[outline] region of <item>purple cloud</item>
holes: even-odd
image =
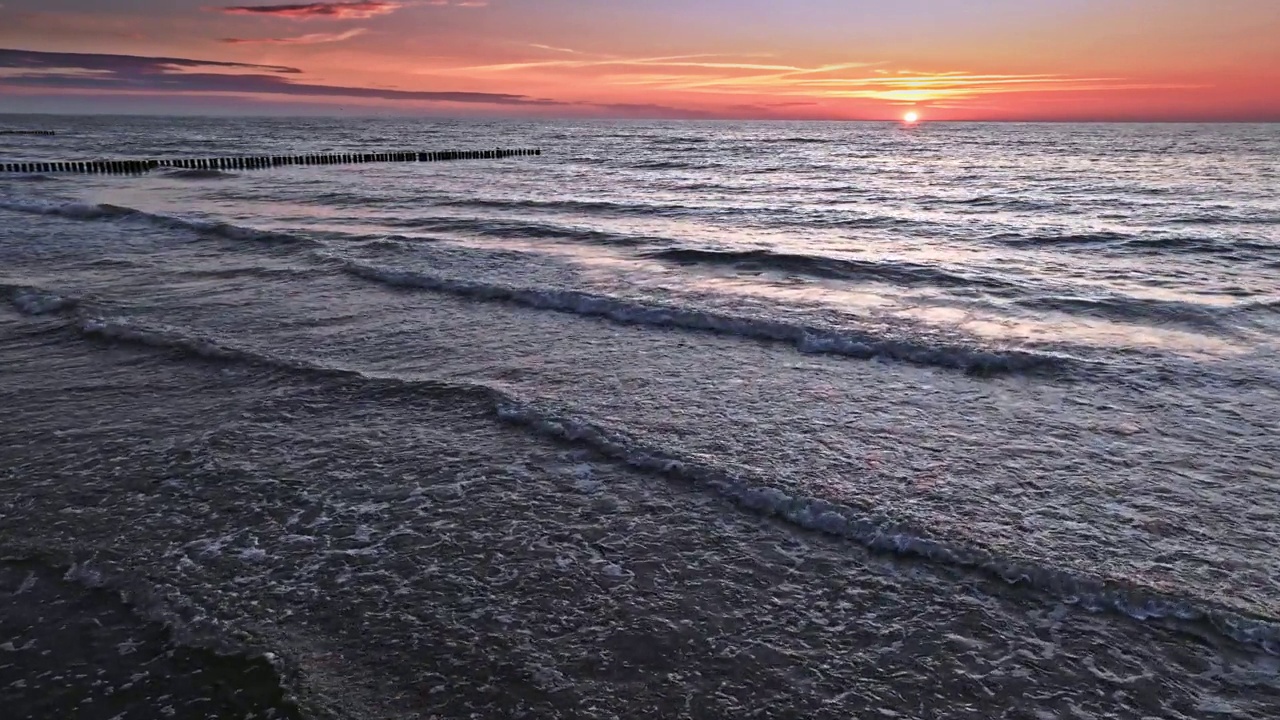
[[[233,6],[213,9],[229,14],[268,16],[302,20],[319,19],[341,20],[352,19],[365,19],[379,15],[389,14],[404,7],[406,3],[375,0],[344,2],[320,2],[310,3],[252,6]]]
[[[316,97],[333,97],[534,106],[564,105],[560,102],[513,94],[457,91],[417,91],[307,84],[288,76],[302,73],[296,68],[229,62],[141,56],[63,53],[0,49],[0,85],[58,90],[206,92]],[[245,73],[197,72],[203,68],[242,68]]]

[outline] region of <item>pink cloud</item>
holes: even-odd
[[[337,20],[362,19],[389,14],[411,5],[448,6],[474,8],[489,6],[488,0],[345,0],[347,1],[248,6],[233,6],[209,9],[229,14],[275,17],[302,20],[320,19]]]
[[[229,44],[265,44],[298,45],[340,42],[364,34],[368,30],[361,28],[357,28],[340,33],[315,33],[292,37],[266,38],[225,38],[220,41]]]

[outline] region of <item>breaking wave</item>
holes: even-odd
[[[141,324],[129,318],[99,311],[88,311],[68,305],[57,311],[70,317],[67,328],[86,338],[167,351],[206,361],[236,363],[300,376],[338,381],[356,381],[366,386],[436,395],[443,392],[456,400],[465,396],[474,401],[493,403],[506,397],[498,391],[481,385],[457,385],[426,380],[405,381],[399,379],[374,377],[352,370],[330,367],[298,358],[284,357],[222,340],[191,333],[178,328],[155,324]]]
[[[0,600],[15,621],[38,621],[42,624],[26,647],[4,646],[10,652],[41,652],[73,667],[90,658],[118,657],[92,674],[70,672],[65,678],[10,685],[5,705],[23,717],[65,717],[78,714],[71,706],[77,696],[86,695],[81,706],[120,690],[124,692],[150,674],[170,692],[160,699],[168,701],[168,714],[181,707],[187,717],[195,710],[233,712],[244,717],[302,718],[306,715],[291,687],[289,663],[262,647],[250,644],[246,635],[211,617],[167,585],[157,585],[122,571],[115,563],[87,561],[35,548],[5,544],[0,565]],[[38,694],[59,679],[62,699]],[[28,649],[39,637],[42,650]],[[113,715],[115,708],[100,716]],[[14,687],[28,689],[13,693]]]
[[[916,558],[979,572],[1012,585],[1024,585],[1093,612],[1113,612],[1141,621],[1162,619],[1203,624],[1243,646],[1280,656],[1280,623],[1203,602],[1007,557],[982,549],[930,537],[928,533],[819,498],[791,493],[776,487],[754,485],[750,480],[634,442],[626,436],[580,420],[549,413],[519,402],[505,402],[497,408],[498,417],[554,439],[583,445],[612,459],[642,470],[706,487],[744,509],[777,518],[804,529],[842,538],[877,552]]]
[[[12,285],[0,284],[0,292],[7,296],[14,307],[24,314],[35,316],[61,313],[75,308],[80,303],[78,299],[51,292],[35,287],[19,285]]]
[[[604,319],[623,324],[712,332],[760,340],[788,343],[801,352],[841,355],[861,359],[882,358],[985,375],[1024,372],[1052,373],[1065,371],[1084,362],[1073,358],[1016,350],[991,351],[975,347],[932,345],[853,332],[831,330],[757,318],[734,316],[688,308],[644,303],[566,289],[530,289],[431,275],[419,272],[379,267],[344,259],[341,267],[352,275],[391,286],[422,289],[482,300],[509,302],[529,307]]]
[[[918,559],[968,570],[1016,586],[1024,586],[1093,612],[1109,612],[1141,621],[1168,621],[1203,626],[1249,649],[1280,656],[1280,625],[1271,619],[1245,614],[1205,600],[1183,597],[1025,559],[1007,557],[979,547],[934,536],[926,529],[900,524],[890,518],[771,485],[711,465],[675,455],[636,440],[623,433],[536,403],[530,403],[486,385],[439,381],[372,377],[353,370],[331,368],[299,360],[280,358],[167,328],[145,327],[124,319],[78,316],[72,326],[88,337],[175,351],[206,360],[239,362],[314,378],[353,383],[376,392],[388,392],[402,398],[425,396],[472,404],[496,419],[554,441],[576,445],[644,472],[691,484],[727,499],[739,508],[783,521],[798,528],[837,537],[876,552]]]

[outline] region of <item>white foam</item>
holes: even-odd
[[[74,306],[77,302],[73,299],[51,293],[47,293],[32,289],[24,289],[13,294],[12,299],[15,306],[24,313],[31,315],[39,315],[55,313]]]
[[[920,529],[895,524],[886,518],[870,516],[852,507],[766,485],[645,446],[620,433],[525,403],[486,386],[430,381],[379,380],[350,371],[299,364],[227,347],[172,332],[147,329],[118,320],[88,318],[80,320],[80,328],[87,334],[185,350],[204,356],[262,364],[337,379],[389,384],[405,394],[419,391],[485,402],[497,418],[559,441],[568,441],[635,468],[706,488],[746,509],[781,520],[798,527],[849,540],[872,550],[923,559],[978,571],[1013,585],[1026,585],[1091,611],[1119,613],[1140,621],[1166,619],[1195,622],[1251,648],[1280,656],[1280,626],[1274,620],[1247,616],[1207,601],[1169,595],[1013,558],[1004,557],[983,549],[931,538]],[[235,537],[229,536],[188,544],[202,554],[219,554]],[[73,567],[67,576],[88,583],[96,582],[92,570]],[[580,464],[571,471],[577,481],[592,482],[591,467]],[[329,518],[320,515],[308,527],[322,526]],[[377,552],[375,547],[345,553],[350,554]]]
[[[562,417],[513,400],[497,405],[498,417],[557,440],[581,443],[608,457],[645,471],[663,475],[708,488],[742,507],[809,530],[850,540],[871,550],[924,559],[983,572],[1013,585],[1027,585],[1093,612],[1114,612],[1138,620],[1167,619],[1203,623],[1241,644],[1274,655],[1280,655],[1280,626],[1274,620],[1243,616],[1235,611],[1182,597],[1171,596],[1013,558],[1006,558],[982,549],[930,538],[920,530],[897,525],[887,519],[869,516],[853,508],[819,498],[791,493],[778,487],[754,486],[747,480],[710,467],[699,465],[638,444],[622,435],[576,419]]]
[[[224,360],[256,360],[257,358],[246,352],[225,347],[208,340],[187,337],[180,334],[159,329],[149,329],[135,325],[126,320],[97,317],[91,317],[80,320],[79,329],[87,335],[109,339],[131,342],[156,347],[168,347],[185,350],[206,358]]]
[[[257,547],[243,548],[238,554],[239,559],[249,562],[258,563],[265,561],[268,557],[267,553],[262,549]]]

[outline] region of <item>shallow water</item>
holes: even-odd
[[[242,659],[271,651],[280,684],[310,715],[409,717],[418,712],[630,717],[647,702],[665,716],[833,716],[881,711],[907,717],[1260,717],[1277,712],[1275,653],[1280,653],[1279,538],[1280,282],[1280,132],[1273,126],[746,124],[722,123],[433,123],[400,121],[56,119],[57,137],[0,138],[0,159],[202,156],[541,145],[543,157],[461,163],[364,165],[219,173],[164,172],[142,177],[0,177],[0,313],[4,554],[55,571],[88,567],[112,587],[144,589],[136,606],[180,648],[212,648]]]

